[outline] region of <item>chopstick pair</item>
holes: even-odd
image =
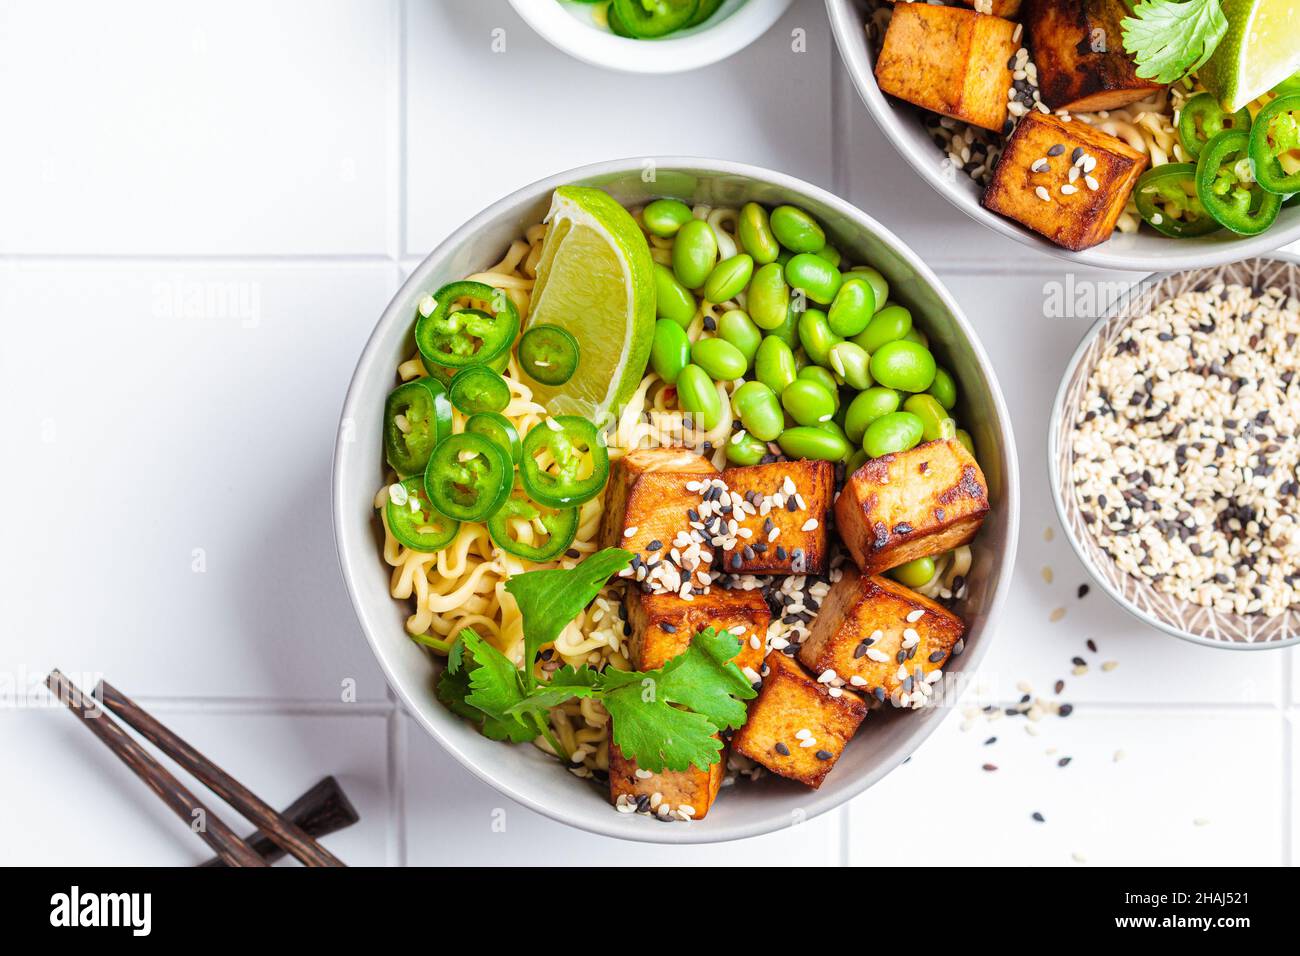
[[[214,850],[220,862],[230,866],[266,866],[268,861],[253,849],[99,707],[100,702],[257,826],[266,838],[308,866],[341,866],[345,865],[292,820],[287,819],[112,686],[101,680],[93,697],[88,697],[57,669],[47,677],[46,686],[151,789]]]

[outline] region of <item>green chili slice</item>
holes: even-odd
[[[510,348],[519,330],[519,316],[507,293],[480,282],[460,281],[443,286],[433,296],[434,303],[426,315],[426,306],[421,304],[415,326],[416,344],[427,367],[437,365],[454,368],[486,364]],[[452,307],[467,300],[472,305],[458,310]],[[488,306],[488,311],[472,303]]]
[[[1180,112],[1178,127],[1179,136],[1186,153],[1194,159],[1198,157],[1210,139],[1227,129],[1248,130],[1252,124],[1249,109],[1243,108],[1234,113],[1225,113],[1215,95],[1203,91],[1189,99]]]
[[[518,350],[519,360],[522,370],[539,383],[552,386],[562,385],[570,379],[576,371],[579,360],[579,346],[575,337],[566,330],[558,326],[549,324],[540,324],[528,327],[521,339]]]
[[[489,534],[496,545],[511,555],[536,563],[551,561],[559,557],[570,545],[576,536],[579,516],[579,507],[549,508],[539,504],[517,490],[506,501],[502,508],[488,520]]]
[[[425,490],[434,508],[443,515],[459,521],[483,522],[501,508],[509,494],[512,486],[513,467],[507,452],[482,434],[462,433],[448,437],[437,446],[430,458],[424,474]]]
[[[518,463],[522,456],[522,444],[517,430],[511,421],[502,414],[494,412],[483,412],[472,415],[465,424],[465,432],[481,434],[495,442],[509,454],[513,462]]]
[[[385,505],[385,515],[390,532],[403,545],[413,550],[430,553],[441,551],[454,541],[459,531],[460,523],[437,512],[429,500],[422,476],[414,476],[390,487],[388,500]]]
[[[1207,213],[1197,193],[1196,184],[1196,165],[1188,163],[1177,163],[1158,166],[1144,172],[1137,182],[1134,192],[1135,204],[1144,221],[1163,235],[1175,238],[1193,237],[1207,234],[1222,228],[1219,222]]]
[[[383,431],[386,459],[401,478],[421,474],[436,445],[452,433],[452,406],[442,385],[431,378],[420,378],[400,385],[389,394],[386,400]]]
[[[1276,220],[1281,204],[1281,196],[1265,190],[1254,180],[1248,155],[1249,133],[1243,130],[1225,130],[1210,141],[1200,155],[1197,165],[1197,193],[1206,211],[1225,227],[1239,234],[1252,235],[1262,233]]]
[[[455,408],[468,415],[484,412],[499,412],[506,408],[510,400],[510,389],[503,377],[485,366],[474,366],[460,371],[453,377],[448,392],[451,403]]]
[[[1300,192],[1300,93],[1292,93],[1273,100],[1260,111],[1250,132],[1249,151],[1256,180],[1263,189],[1271,193],[1287,195]]]
[[[523,456],[520,463],[520,477],[526,491],[538,503],[555,508],[574,506],[594,498],[603,489],[609,474],[609,459],[603,436],[591,422],[578,416],[563,415],[548,419],[532,428],[523,441]]]
[[[610,10],[616,11],[619,23],[635,38],[650,39],[662,37],[683,27],[690,22],[696,12],[700,0],[614,0]]]

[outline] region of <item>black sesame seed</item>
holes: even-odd
[[[854,659],[859,659],[864,656],[865,656],[868,649],[868,645],[864,641],[855,647],[853,654]]]
[[[987,746],[991,745],[997,741],[997,736],[993,736],[988,738],[984,741],[984,745]]]
[[[777,742],[775,745],[775,750],[783,756],[790,756],[790,750],[786,744],[782,742]]]
[[[1090,588],[1088,584],[1084,583],[1085,584],[1080,584],[1077,590],[1077,598],[1082,599],[1088,595]]]
[[[832,759],[832,755],[829,751],[823,750],[817,750],[815,753],[816,758],[821,761],[826,761]]]
[[[580,552],[575,549],[571,548],[565,551],[565,556],[571,559],[577,559],[581,556]]]
[[[1053,157],[1061,155],[1065,152],[1065,145],[1058,143],[1051,146],[1047,152],[1047,155]]]
[[[1036,821],[1041,823],[1045,822],[1045,818],[1041,812],[1035,811],[1032,815],[1032,819]]]
[[[678,629],[676,625],[668,622],[662,622],[660,625],[661,629],[669,633],[677,633]]]
[[[982,765],[982,769],[987,772],[993,772],[998,769],[997,765],[990,763],[986,763]]]
[[[1057,763],[1057,767],[1065,767],[1069,765],[1072,759],[1072,758],[1067,756],[1059,759]]]
[[[1068,717],[1073,711],[1073,704],[1065,703],[1059,706],[1058,715],[1061,717]]]
[[[1075,666],[1086,666],[1086,661],[1082,657],[1076,656],[1072,658],[1072,664]]]
[[[929,655],[928,660],[931,663],[936,663],[942,660],[946,654],[941,650],[936,650]]]

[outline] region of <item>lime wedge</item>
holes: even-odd
[[[1300,70],[1300,43],[1296,42],[1297,12],[1294,0],[1224,0],[1222,7],[1230,28],[1211,57],[1197,74],[1202,83],[1221,100],[1226,111],[1235,112]]]
[[[655,316],[653,265],[647,242],[630,213],[604,191],[583,187],[559,187],[554,194],[527,323],[557,325],[572,334],[580,347],[575,375],[562,385],[550,386],[528,379],[535,400],[544,405],[552,415],[576,413],[601,425],[608,415],[616,415],[642,379],[650,350]]]

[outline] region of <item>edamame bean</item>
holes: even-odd
[[[824,387],[811,379],[798,378],[781,392],[781,405],[799,425],[815,426],[832,420],[835,410],[834,397]]]
[[[935,574],[935,563],[931,557],[922,557],[898,566],[888,572],[891,577],[907,587],[914,588],[919,588],[924,586],[932,580]]]
[[[749,202],[742,207],[738,222],[738,237],[742,247],[753,259],[756,264],[763,265],[776,261],[780,251],[779,245],[770,227],[767,211],[760,204]]]
[[[899,411],[884,415],[869,424],[863,436],[863,448],[872,459],[907,450],[917,445],[921,439],[924,425],[917,416],[909,412]]]
[[[695,425],[702,424],[706,430],[711,430],[717,426],[721,418],[721,401],[714,383],[702,368],[694,364],[688,364],[680,373],[676,384],[679,404],[682,409],[698,417]]]
[[[828,321],[832,331],[841,336],[847,338],[860,334],[867,328],[876,310],[874,290],[865,279],[854,278],[851,273],[842,283],[828,311]]]
[[[937,367],[935,378],[928,392],[946,410],[951,410],[955,407],[957,399],[957,390],[955,381],[949,372],[941,367]]]
[[[784,427],[784,417],[780,403],[775,392],[761,381],[747,381],[732,394],[732,406],[746,431],[759,440],[766,441],[775,440]]]
[[[880,272],[873,268],[865,266],[859,266],[853,268],[849,274],[855,277],[861,277],[872,286],[878,308],[882,306],[887,302],[889,289],[888,283]]]
[[[928,349],[928,337],[917,327],[913,326],[903,338],[906,341],[912,342]]]
[[[729,301],[737,296],[748,284],[753,273],[754,261],[749,255],[741,253],[724,260],[714,267],[704,284],[704,296],[706,300],[717,303]]]
[[[859,447],[849,457],[846,465],[847,473],[851,475],[867,461],[868,457],[865,451]]]
[[[757,439],[742,429],[734,434],[728,441],[725,449],[727,460],[735,465],[746,466],[759,464],[764,456],[768,454],[768,449],[766,443]]]
[[[820,366],[810,365],[798,370],[797,379],[808,379],[817,383],[827,390],[834,398],[837,412],[840,404],[838,382],[830,371]]]
[[[844,341],[832,346],[829,355],[829,363],[832,370],[837,374],[851,387],[860,390],[870,387],[873,383],[869,368],[870,357],[866,351],[851,341]]]
[[[743,353],[732,344],[721,338],[700,338],[691,348],[691,361],[703,369],[715,381],[729,381],[742,377],[747,369],[748,363]]]
[[[675,384],[681,372],[690,360],[691,345],[684,329],[676,323],[666,319],[660,319],[656,321],[650,357],[652,370],[668,384]]]
[[[718,335],[739,349],[746,359],[747,365],[752,364],[756,352],[762,340],[762,333],[744,310],[734,309],[723,314],[718,321]]]
[[[678,230],[672,249],[672,265],[675,276],[687,289],[693,290],[702,287],[715,266],[718,252],[716,237],[710,225],[704,220],[693,219]]]
[[[812,426],[799,426],[785,429],[777,440],[782,451],[791,458],[835,461],[843,460],[852,449],[845,439],[830,431]]]
[[[764,337],[755,356],[754,371],[756,379],[778,395],[797,377],[797,373],[793,351],[780,337],[769,335]]]
[[[917,416],[923,423],[922,441],[933,441],[943,437],[952,437],[944,435],[944,423],[951,421],[942,405],[929,394],[916,394],[907,398],[903,405],[904,410]]]
[[[686,204],[674,199],[659,199],[651,202],[643,209],[642,216],[646,229],[656,236],[666,238],[674,236],[682,226],[693,218],[692,211]]]
[[[778,337],[783,341],[793,350],[797,349],[799,345],[797,329],[797,322],[802,313],[792,307],[787,310],[786,320],[775,329],[768,330],[766,334]]]
[[[869,367],[872,376],[879,384],[913,393],[927,391],[935,378],[936,366],[933,356],[925,347],[910,341],[901,340],[886,343],[872,354]]]
[[[844,442],[846,447],[852,448],[851,444],[848,440],[846,434],[841,426],[833,420],[819,424],[816,427],[835,435]]]
[[[786,283],[782,267],[774,262],[763,266],[754,273],[749,288],[747,304],[751,319],[762,329],[770,330],[777,329],[786,321],[790,302],[789,288]]]
[[[792,287],[804,290],[808,298],[822,305],[828,305],[833,301],[841,286],[841,275],[838,270],[817,255],[810,253],[801,253],[792,257],[785,267],[785,277],[788,284]]]
[[[859,393],[848,405],[844,423],[847,436],[853,442],[860,443],[867,428],[872,422],[884,415],[897,411],[900,406],[900,394],[894,390],[880,386],[875,386]]]
[[[834,247],[828,243],[814,254],[826,261],[833,267],[838,268],[842,262],[842,254]]]
[[[694,318],[697,310],[697,304],[695,298],[677,279],[670,269],[658,263],[654,263],[654,272],[656,295],[656,313],[659,318],[666,319],[686,328]]]
[[[853,337],[853,341],[872,354],[888,342],[900,340],[912,329],[912,317],[910,311],[898,305],[887,304],[871,317],[866,327],[857,335]]]
[[[811,361],[818,365],[829,366],[831,348],[842,340],[831,331],[825,313],[816,309],[807,309],[798,320],[798,333],[800,343]]]
[[[780,244],[793,253],[813,253],[819,251],[826,243],[824,231],[809,214],[794,206],[782,205],[773,210],[770,217],[771,230]]]
[[[972,456],[976,455],[975,448],[971,435],[965,429],[957,429],[954,437],[961,443]]]

